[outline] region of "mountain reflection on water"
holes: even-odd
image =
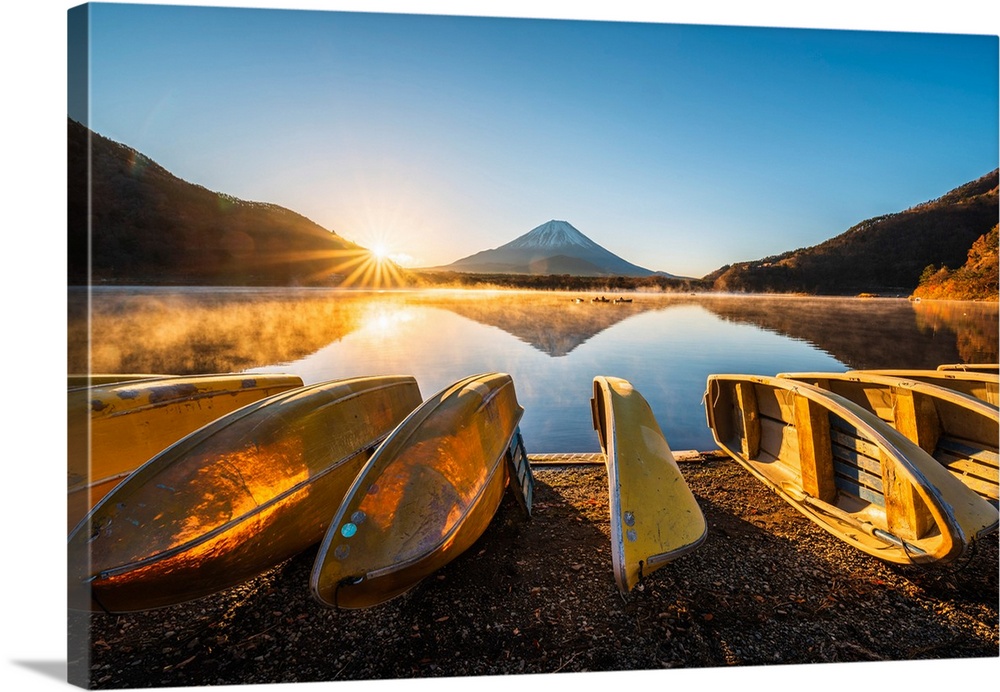
[[[494,370],[511,373],[526,416],[521,424],[531,451],[597,451],[589,416],[590,383],[596,374],[630,378],[649,401],[674,449],[714,447],[700,401],[707,375],[716,371],[770,374],[786,370],[874,368],[925,368],[948,362],[998,362],[998,304],[880,299],[651,294],[630,294],[631,303],[591,303],[594,294],[503,291],[359,291],[300,289],[143,288],[95,288],[90,294],[91,372],[156,372],[182,374],[247,371],[296,373],[308,383],[362,374],[414,374],[425,398],[465,375]],[[69,293],[69,371],[87,371],[87,291],[80,289]]]
[[[791,338],[803,340],[832,355],[851,369],[906,367],[911,368],[934,368],[939,364],[949,362],[998,362],[998,311],[996,303],[937,301],[918,302],[878,299],[847,299],[763,296],[759,297],[735,297],[704,301],[704,307],[727,321],[753,325]]]

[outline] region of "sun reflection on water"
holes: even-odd
[[[369,305],[362,323],[361,329],[367,336],[382,339],[391,338],[400,332],[402,327],[414,319],[414,309],[390,304],[373,303]]]

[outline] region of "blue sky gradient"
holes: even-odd
[[[598,243],[642,267],[699,277],[721,266],[822,242],[866,218],[911,207],[997,168],[998,93],[997,36],[717,26],[639,22],[92,4],[88,113],[71,104],[70,114],[101,134],[136,148],[185,180],[238,197],[283,205],[364,246],[385,245],[412,266],[439,265],[504,243],[552,218],[567,220]]]

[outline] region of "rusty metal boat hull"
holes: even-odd
[[[322,540],[335,508],[374,449],[420,402],[419,389],[412,377],[385,376],[348,379],[297,388],[245,406],[188,435],[144,464],[94,507],[68,538],[70,607],[109,612],[139,611],[185,602],[243,582]]]
[[[622,594],[631,591],[641,578],[700,545],[707,536],[707,523],[695,497],[688,486],[648,403],[628,381],[620,378],[600,376],[593,380],[592,411],[595,429],[605,456],[608,473],[613,571],[617,585]]]
[[[136,468],[179,439],[223,415],[269,396],[303,386],[298,376],[283,374],[214,374],[191,376],[169,376],[112,382],[102,385],[69,389],[68,394],[68,530],[72,529],[95,504]]]
[[[336,513],[320,547],[309,582],[315,599],[326,606],[351,609],[374,606],[401,595],[459,555],[481,536],[497,511],[510,476],[506,456],[518,433],[518,423],[524,411],[517,402],[512,379],[506,374],[494,373],[465,378],[425,401],[381,445],[358,476]]]
[[[705,402],[708,423],[718,446],[800,512],[836,537],[875,557],[898,564],[950,563],[965,554],[976,539],[997,529],[997,512],[922,449],[869,411],[836,394],[791,379],[745,375],[713,375],[708,378]]]

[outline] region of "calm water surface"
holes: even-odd
[[[529,453],[598,451],[588,406],[594,375],[628,378],[649,402],[673,450],[711,449],[715,446],[705,422],[702,398],[708,374],[730,372],[772,375],[779,372],[884,367],[934,367],[943,362],[996,362],[998,358],[998,312],[996,303],[775,297],[631,295],[632,303],[591,303],[592,294],[467,291],[406,291],[376,292],[294,289],[95,288],[90,295],[92,372],[288,372],[298,374],[307,384],[357,375],[404,374],[414,375],[425,398],[467,375],[491,370],[511,373],[524,414],[521,427]],[[70,290],[70,372],[86,371],[87,292]]]

